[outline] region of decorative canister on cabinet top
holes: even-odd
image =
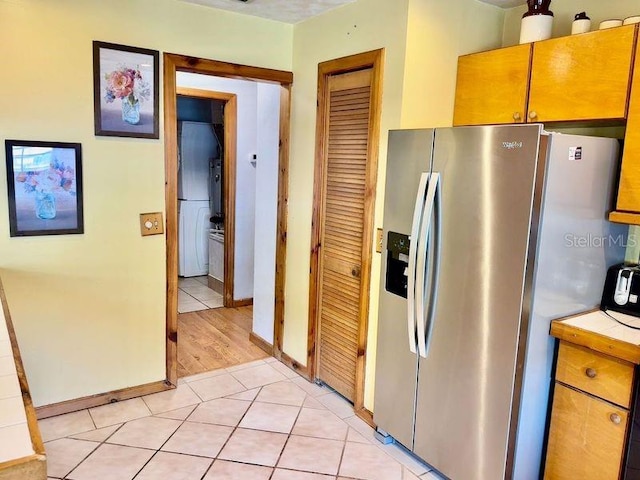
[[[543,40],[551,38],[553,22],[553,13],[549,9],[551,0],[527,0],[528,10],[523,16],[521,24],[520,40],[520,44]]]
[[[571,31],[572,35],[577,34],[586,33],[590,31],[591,27],[591,22],[590,18],[586,14],[586,12],[581,12],[575,15],[574,20],[572,24],[572,29]]]

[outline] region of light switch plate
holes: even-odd
[[[383,244],[383,229],[379,228],[377,229],[376,240],[376,250],[377,254],[382,252]]]
[[[163,219],[162,212],[154,212],[152,213],[144,213],[140,214],[140,221],[141,235],[144,236],[162,234],[164,233],[164,223]]]

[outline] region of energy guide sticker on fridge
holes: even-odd
[[[580,146],[578,147],[569,147],[569,159],[570,161],[574,161],[581,160],[582,158],[582,147]]]

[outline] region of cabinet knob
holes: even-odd
[[[523,118],[522,117],[520,113],[520,112],[516,112],[513,114],[513,118],[515,121],[519,121]]]
[[[621,415],[615,414],[617,413],[612,413],[610,416],[610,418],[611,422],[617,425],[619,425],[620,424],[622,420],[620,416]]]
[[[529,118],[532,119],[532,120],[537,118],[538,117],[537,112],[533,111],[532,110],[529,114]]]
[[[586,371],[587,378],[588,377],[592,379],[596,377],[597,373],[595,369],[591,368],[587,368]]]

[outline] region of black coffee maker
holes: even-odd
[[[601,302],[601,309],[605,311],[610,310],[634,316],[640,316],[640,266],[633,264],[627,264],[623,263],[612,266],[608,269]]]

